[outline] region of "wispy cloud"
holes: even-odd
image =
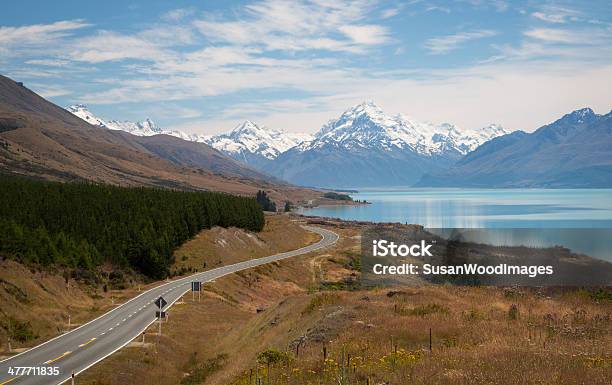
[[[191,44],[194,40],[193,31],[181,25],[166,25],[162,24],[151,28],[144,29],[134,34],[123,34],[112,31],[101,30],[92,35],[75,39],[70,45],[65,48],[67,57],[73,60],[92,63],[97,63],[130,59],[151,61],[156,62],[173,55],[168,49],[172,50],[184,44]]]
[[[455,0],[459,2],[464,2],[476,7],[487,8],[492,8],[498,12],[503,12],[509,9],[509,5],[508,1],[502,0]]]
[[[8,53],[9,49],[13,51],[22,51],[25,49],[29,49],[41,47],[48,47],[56,43],[61,39],[71,35],[75,30],[91,26],[82,20],[66,20],[48,24],[38,24],[16,27],[0,27],[0,52],[4,51]]]
[[[255,118],[261,123],[295,131],[317,129],[327,118],[341,113],[342,109],[363,99],[374,99],[390,110],[407,112],[417,117],[439,121],[448,120],[469,127],[490,123],[490,116],[511,116],[503,123],[515,128],[531,128],[536,116],[561,112],[577,100],[582,104],[609,103],[612,48],[609,44],[611,31],[609,24],[591,24],[596,14],[578,15],[583,23],[575,23],[569,11],[543,7],[526,7],[515,27],[502,22],[495,30],[482,27],[482,12],[500,18],[508,3],[483,0],[444,3],[412,1],[398,7],[367,0],[256,0],[243,5],[205,13],[189,9],[175,9],[142,23],[114,28],[111,22],[91,29],[85,20],[67,20],[49,24],[0,28],[0,62],[8,75],[23,80],[47,97],[71,95],[58,101],[81,101],[123,113],[144,112],[171,122],[167,127],[187,125],[197,132],[231,128],[238,119]],[[435,23],[428,29],[422,26],[430,23],[394,23],[400,7],[404,18],[450,18],[461,9],[466,17],[476,8],[475,20],[463,22],[458,33],[437,37]],[[470,52],[471,63],[458,62],[450,55],[444,58],[445,69],[428,68],[428,54],[446,54],[463,47]],[[468,43],[486,38],[487,47]],[[494,56],[483,61],[492,49],[496,51]],[[418,40],[425,33],[430,39]],[[538,112],[531,111],[538,102]]]
[[[136,36],[127,36],[109,31],[101,31],[93,36],[80,39],[68,54],[71,59],[85,62],[94,63],[127,59],[148,59],[161,57],[162,52],[158,45]]]
[[[377,25],[346,25],[339,27],[339,31],[351,39],[355,44],[362,45],[373,45],[382,44],[389,41],[389,31],[384,27]]]
[[[385,19],[393,17],[399,14],[401,10],[399,7],[395,7],[397,8],[388,8],[381,11],[381,18]]]
[[[604,28],[578,29],[548,28],[533,28],[524,32],[524,35],[530,38],[549,43],[573,44],[587,46],[604,44],[612,38],[612,31]]]
[[[568,44],[580,42],[580,36],[576,33],[574,31],[561,29],[543,28],[536,28],[524,32],[524,35],[535,39],[544,41],[548,42],[563,43],[568,43]]]
[[[544,6],[539,10],[531,14],[531,16],[542,21],[550,23],[564,24],[570,21],[574,21],[578,20],[581,15],[579,11],[572,9],[549,4]]]
[[[32,65],[42,66],[55,67],[60,67],[68,65],[71,62],[67,60],[57,59],[31,59],[33,60],[29,60],[25,61],[25,64]]]
[[[464,43],[473,40],[495,36],[498,32],[491,30],[473,30],[445,36],[428,39],[425,43],[425,48],[429,50],[433,54],[445,54],[458,48]]]
[[[49,98],[71,94],[71,91],[65,88],[57,86],[51,86],[40,84],[34,83],[30,85],[37,93],[46,98]]]
[[[174,22],[179,21],[183,19],[188,16],[192,15],[195,13],[195,9],[191,8],[179,8],[177,9],[171,10],[163,14],[161,17],[162,20],[167,21]]]
[[[277,0],[259,1],[246,7],[244,13],[232,20],[215,18],[199,20],[194,23],[200,32],[213,42],[220,44],[247,46],[257,46],[269,51],[274,50],[294,51],[315,50],[361,52],[366,46],[388,42],[389,30],[383,25],[366,24],[361,22],[373,7],[370,1],[298,1],[290,2]],[[346,38],[338,37],[339,33]]]
[[[442,6],[432,5],[428,6],[423,10],[426,12],[432,12],[436,11],[441,12],[448,14],[452,13],[451,12],[450,8]]]

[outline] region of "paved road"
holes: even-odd
[[[143,293],[90,322],[11,358],[0,362],[0,385],[33,384],[59,384],[69,379],[72,371],[78,374],[120,349],[139,335],[156,320],[155,315],[156,307],[153,302],[161,295],[169,303],[164,309],[168,309],[172,304],[190,290],[192,281],[206,282],[228,274],[260,265],[311,252],[334,244],[338,239],[338,235],[331,231],[316,227],[304,226],[309,231],[317,233],[322,237],[319,242],[296,250],[234,264],[199,273],[158,286]],[[20,376],[9,374],[9,367],[32,367],[30,366],[58,367],[60,374],[55,376],[24,375]]]

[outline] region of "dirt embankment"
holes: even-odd
[[[266,225],[260,233],[247,232],[236,228],[225,228],[217,227],[202,232],[176,250],[175,254],[175,263],[173,270],[178,272],[185,271],[199,271],[224,265],[235,263],[249,259],[261,257],[295,249],[318,241],[319,236],[304,230],[295,218],[282,214],[266,214]]]
[[[14,261],[4,259],[0,263],[0,357],[8,354],[8,336],[10,332],[13,353],[21,351],[26,348],[35,345],[88,321],[109,310],[114,306],[137,294],[139,285],[131,279],[135,276],[121,278],[121,286],[129,286],[130,280],[134,285],[122,290],[112,290],[108,285],[94,286],[73,278],[73,272],[63,269],[42,269],[38,267],[28,267]]]

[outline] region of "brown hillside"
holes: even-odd
[[[22,85],[0,75],[0,171],[55,180],[85,180],[122,185],[136,185],[220,191],[253,195],[259,189],[270,191],[273,198],[279,201],[287,199],[295,202],[320,196],[319,192],[271,182],[270,177],[241,165],[209,147],[163,136],[147,139],[95,127],[39,96]]]

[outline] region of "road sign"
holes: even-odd
[[[154,303],[155,303],[157,307],[161,309],[166,306],[167,302],[164,298],[160,296]]]
[[[167,302],[161,295],[154,303],[158,307],[159,311],[156,311],[156,316],[159,321],[159,324],[158,335],[161,335],[161,322],[162,318],[165,318],[166,316],[165,312],[162,311],[163,307],[166,306]]]
[[[202,286],[202,282],[198,281],[193,281],[192,283],[191,281],[192,296],[192,300],[195,300],[195,292],[198,292],[198,301],[200,301],[201,295]]]

